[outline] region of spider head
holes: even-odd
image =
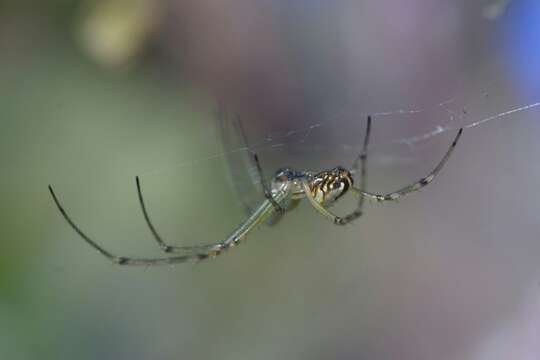
[[[321,204],[330,204],[336,201],[348,191],[353,186],[353,179],[351,173],[346,169],[340,166],[333,169],[321,172],[315,175],[310,182],[310,189],[313,197]]]

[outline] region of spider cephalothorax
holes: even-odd
[[[313,178],[309,183],[311,194],[315,200],[321,204],[328,204],[336,201],[348,191],[353,185],[353,179],[351,173],[346,169],[340,166],[339,166],[331,170],[321,172],[313,176]]]

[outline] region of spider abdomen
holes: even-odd
[[[309,184],[310,191],[312,196],[318,203],[327,205],[336,201],[348,191],[353,186],[353,180],[350,172],[346,169],[342,167],[337,167],[331,170],[319,173],[313,177]]]

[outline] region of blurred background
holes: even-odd
[[[432,0],[397,1],[99,0],[12,1],[0,2],[0,358],[5,359],[492,359],[538,359],[540,352],[540,207],[538,153],[540,82],[540,4],[533,0],[440,1]],[[68,211],[84,230],[112,252],[128,256],[162,256],[144,222],[136,196],[134,176],[140,174],[150,213],[161,234],[175,244],[201,244],[221,240],[246,218],[242,203],[255,204],[263,199],[258,184],[251,183],[245,148],[231,119],[241,118],[249,146],[258,152],[267,176],[281,166],[317,170],[351,164],[360,148],[367,114],[375,114],[368,164],[368,191],[390,192],[427,174],[442,156],[460,126],[468,126],[457,149],[437,179],[424,190],[394,204],[367,204],[364,217],[348,227],[335,227],[305,203],[274,227],[261,226],[239,247],[211,261],[167,267],[125,268],[112,265],[79,239],[57,212],[46,186],[52,183]],[[230,115],[220,119],[215,116],[218,103],[225,104]],[[343,214],[355,205],[352,198],[334,208]]]

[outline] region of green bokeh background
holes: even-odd
[[[369,205],[364,220],[344,228],[333,227],[305,204],[274,227],[263,227],[252,234],[246,244],[210,262],[159,268],[121,268],[110,264],[84,244],[60,217],[46,189],[52,183],[67,209],[88,233],[114,252],[136,256],[160,256],[141,215],[135,191],[134,175],[141,175],[149,208],[161,233],[178,244],[201,244],[221,239],[245,218],[242,207],[228,181],[228,169],[223,146],[212,112],[216,102],[207,83],[199,84],[162,50],[183,48],[165,41],[171,28],[162,25],[140,45],[141,51],[119,66],[105,66],[82,47],[77,37],[89,3],[74,1],[26,2],[2,2],[0,40],[0,359],[508,359],[534,359],[540,351],[534,333],[540,321],[538,215],[540,173],[534,156],[539,150],[536,112],[522,112],[465,132],[462,142],[439,178],[424,191],[397,204]],[[452,131],[408,149],[390,142],[422,131],[414,117],[396,126],[397,115],[375,121],[374,142],[377,146],[370,160],[369,183],[373,191],[391,190],[426,174],[451,142]],[[474,94],[468,123],[530,101],[516,87],[511,73],[502,73],[495,49],[470,56],[465,43],[463,58],[474,58],[474,64],[463,67],[460,74],[492,89],[496,100],[479,97],[472,80],[464,88]],[[285,164],[325,167],[354,159],[354,149],[337,147],[332,122],[326,122],[310,143],[291,141],[285,149],[262,146],[266,172]],[[314,51],[323,45],[294,26],[311,20],[276,11],[270,16],[291,26],[282,30],[282,38]],[[369,82],[356,90],[374,94],[362,103],[368,110],[410,106],[407,99],[398,103],[392,90]],[[315,92],[307,69],[306,97],[296,103],[317,112],[321,95],[332,106],[349,100],[337,91]],[[251,134],[302,127],[296,120],[269,123],[251,121]],[[361,131],[362,126],[352,115],[339,123],[350,145]],[[455,7],[479,22],[462,39],[486,27],[465,3]],[[336,14],[345,4],[321,12],[331,25],[340,21]],[[415,90],[413,81],[408,85],[417,98],[429,97],[430,89]],[[497,44],[496,33],[483,33],[477,36]],[[425,69],[427,79],[442,75],[440,69]],[[170,13],[167,21],[182,22],[181,13]],[[204,2],[209,10],[227,11],[218,4]],[[461,97],[452,83],[444,90]],[[290,11],[302,13],[308,1]],[[332,65],[320,81],[332,78]],[[495,89],[489,86],[494,79],[504,84]],[[166,9],[176,2],[155,2]],[[387,69],[381,64],[377,72],[382,77]],[[322,137],[322,152],[314,145]],[[387,15],[395,7],[386,3]],[[307,50],[304,65],[311,64]],[[352,206],[350,201],[335,211]]]

